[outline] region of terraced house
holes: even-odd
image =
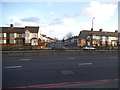
[[[103,29],[98,30],[100,31],[85,30],[81,31],[78,37],[79,39],[78,47],[79,46],[112,46],[117,47],[119,44],[119,39],[118,34],[120,34],[117,30],[114,32],[106,32],[101,30]]]
[[[11,23],[10,27],[0,27],[2,31],[1,33],[0,31],[0,44],[3,45],[38,45],[40,41],[39,35],[40,35],[39,31],[39,27],[28,26],[22,27],[14,27],[13,23],[12,25]]]

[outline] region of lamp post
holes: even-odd
[[[90,46],[93,46],[93,32],[92,32],[90,44]],[[95,16],[94,18],[93,16],[92,21],[92,26],[91,31],[93,31],[94,23]]]
[[[95,16],[94,18],[93,16],[92,21],[92,26],[91,31],[93,31],[94,23]]]

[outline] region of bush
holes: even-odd
[[[41,46],[36,46],[24,45],[18,45],[12,46],[4,45],[3,47],[2,45],[2,49],[3,51],[10,50],[8,51],[15,50],[28,50],[37,49],[41,49]]]

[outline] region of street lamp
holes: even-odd
[[[94,18],[93,16],[92,21],[92,26],[91,31],[93,31],[94,23],[95,16]]]
[[[93,32],[90,34],[92,34],[91,37],[90,45],[93,46]],[[92,26],[91,31],[93,31],[94,21],[95,17],[93,17],[92,20]]]

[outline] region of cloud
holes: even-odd
[[[116,11],[117,5],[115,4],[101,4],[97,2],[91,2],[90,4],[90,8],[89,6],[86,10],[90,16],[97,18],[95,19],[99,21],[104,21],[108,19],[115,14],[115,9]]]
[[[51,30],[55,31],[51,33],[51,36],[52,38],[56,37],[60,39],[64,39],[63,38],[68,32],[72,32],[74,36],[75,35],[78,35],[81,30],[86,29],[86,30],[90,30],[91,26],[90,24],[86,22],[76,23],[75,22],[75,18],[65,17],[67,18],[62,17],[64,18],[58,18],[52,19],[54,20],[47,25],[43,27],[41,27],[42,32],[41,30],[41,32],[47,34],[45,35],[50,36],[50,32],[49,34],[50,30]]]
[[[38,26],[39,24],[40,18],[38,17],[34,17],[22,18],[22,19],[18,17],[12,17],[10,20],[12,24],[14,24],[16,26]]]
[[[40,18],[38,17],[28,17],[26,18],[20,19],[21,21],[26,22],[34,22],[38,23],[40,20]]]
[[[86,29],[89,30],[91,28],[89,24],[87,22],[83,23],[77,23],[77,25],[74,21],[74,19],[67,19],[69,18],[62,20],[63,22],[61,24],[47,25],[45,27],[41,27],[41,33],[43,33],[47,35],[48,36],[50,36],[53,38],[56,37],[60,39],[64,39],[63,38],[68,32],[72,32],[74,34],[72,35],[76,35],[75,36],[79,34],[79,33],[82,29]],[[55,32],[51,32],[51,35],[50,34],[50,30],[53,30]]]
[[[80,11],[72,15],[69,15],[65,14],[64,16],[68,18],[72,18],[83,17],[92,17],[90,18],[95,17],[96,20],[101,22],[102,21],[108,20],[109,18],[115,14],[115,10],[117,9],[117,4],[115,3],[101,3],[93,1],[91,2],[90,3],[89,7],[85,8],[84,8]]]
[[[62,19],[58,18],[54,18],[56,19],[52,19],[54,20],[48,24],[50,25],[54,25],[63,24],[64,23]]]
[[[23,24],[19,22],[14,22],[14,25],[17,26],[23,26]]]
[[[49,25],[70,25],[74,23],[74,19],[70,18],[60,19],[62,18],[57,18],[53,19],[52,23],[51,21]]]
[[[53,11],[50,13],[52,21],[49,24],[47,20],[42,23],[40,22],[40,18],[36,16],[32,17],[22,18],[17,17],[11,18],[14,25],[15,23],[15,26],[40,26],[41,28],[41,33],[46,34],[48,36],[50,36],[50,30],[52,30],[55,32],[51,32],[51,37],[56,37],[60,39],[64,39],[63,38],[68,32],[72,32],[74,35],[78,35],[81,30],[90,30],[91,28],[91,23],[87,22],[85,18],[85,21],[79,22],[77,22],[73,21],[77,19],[77,17],[82,17],[80,18],[86,17],[90,17],[92,20],[92,17],[95,17],[95,21],[99,21],[101,24],[101,20],[103,22],[111,17],[115,14],[115,11],[117,7],[117,5],[113,3],[109,4],[111,3],[103,3],[95,2],[91,2],[89,6],[85,8],[82,9],[82,11],[77,11],[79,12],[72,14],[74,15],[63,15],[66,17],[59,18],[56,16],[55,18],[56,13]],[[106,25],[102,26],[104,31],[105,30],[109,30],[109,32],[111,27],[111,32],[113,30],[115,30],[115,28],[112,28],[114,26],[110,26],[105,24]],[[96,31],[97,30],[101,28],[101,26],[98,26],[98,22],[96,22],[94,27]],[[51,3],[50,7],[52,5]]]

